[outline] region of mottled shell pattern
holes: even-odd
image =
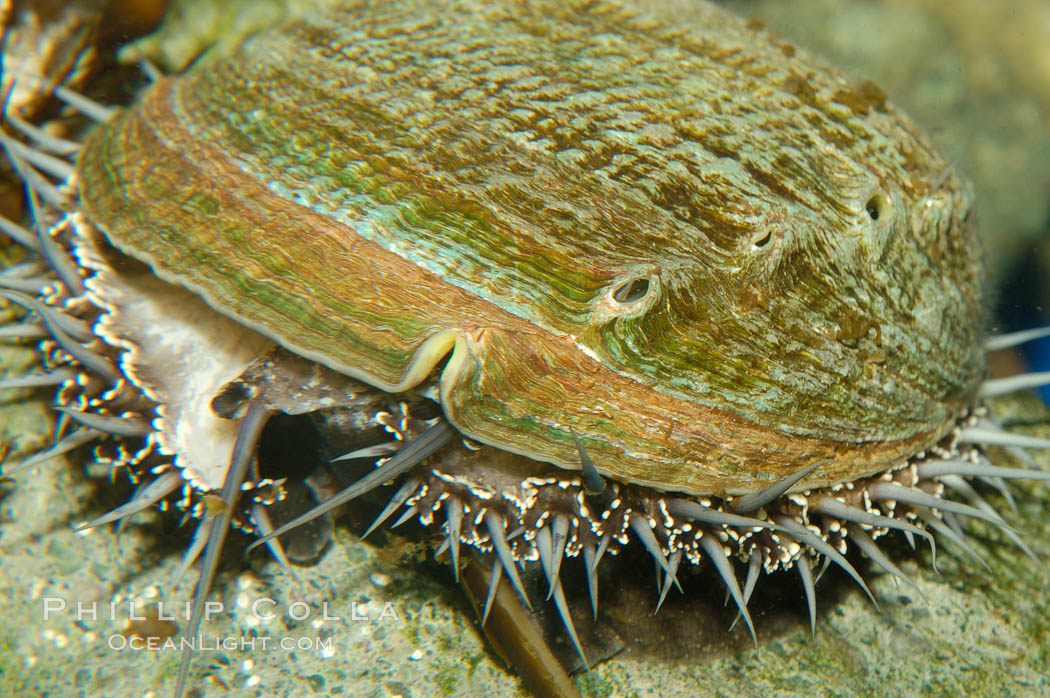
[[[849,539],[887,573],[903,576],[873,541],[892,529],[929,539],[933,530],[966,548],[957,517],[982,518],[1016,539],[1014,532],[965,477],[1001,488],[1003,478],[1047,478],[1045,473],[991,464],[986,445],[1050,448],[1049,441],[1009,434],[988,418],[979,398],[1032,386],[1043,377],[985,381],[981,271],[968,186],[876,86],[847,78],[758,27],[701,2],[352,2],[253,37],[233,54],[150,85],[129,109],[111,110],[65,92],[60,97],[102,123],[66,150],[15,120],[29,145],[2,134],[2,144],[28,190],[36,231],[0,219],[2,229],[49,263],[0,271],[0,296],[33,311],[25,337],[43,336],[46,373],[2,382],[0,387],[59,385],[56,402],[80,428],[5,473],[7,477],[87,442],[117,437],[113,461],[150,476],[130,502],[90,525],[121,519],[176,494],[201,520],[183,566],[202,558],[189,635],[196,634],[229,523],[252,529],[286,562],[276,536],[362,494],[397,483],[374,528],[394,515],[442,525],[456,574],[463,544],[493,568],[483,620],[503,574],[530,604],[517,567],[539,560],[562,622],[587,665],[558,576],[563,558],[582,556],[595,614],[599,559],[635,540],[656,560],[663,601],[682,561],[711,560],[753,634],[747,603],[761,569],[797,568],[815,620],[813,560],[831,560],[867,588],[845,555]],[[366,474],[326,503],[283,526],[272,526],[265,506],[282,497],[282,484],[261,478],[254,457],[268,418],[277,413],[308,415],[330,443],[365,461]],[[989,346],[1011,346],[1033,335],[996,337]],[[735,561],[748,563],[746,583],[738,583]]]
[[[77,169],[83,212],[119,249],[202,297],[212,307],[299,355],[391,392],[414,388],[441,363],[440,402],[451,424],[472,439],[567,468],[579,468],[574,430],[600,472],[631,482],[700,494],[751,492],[817,461],[824,463],[806,484],[821,485],[873,474],[940,440],[973,397],[983,373],[979,271],[967,189],[913,126],[872,85],[858,85],[718,10],[687,3],[654,15],[605,3],[448,3],[351,3],[342,11],[251,40],[236,55],[182,78],[163,81],[88,140]]]

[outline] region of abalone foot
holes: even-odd
[[[578,557],[586,576],[594,618],[598,612],[598,570],[606,555],[617,555],[632,539],[650,554],[656,571],[657,611],[678,582],[679,570],[711,561],[753,635],[747,604],[762,572],[797,569],[804,591],[812,627],[816,621],[815,569],[834,562],[875,601],[848,554],[856,548],[878,568],[908,584],[912,583],[876,542],[889,531],[900,531],[911,546],[930,544],[936,558],[935,532],[958,547],[958,552],[977,560],[959,523],[965,517],[985,520],[1025,552],[1028,546],[978,490],[1002,489],[1004,479],[1049,479],[1047,473],[991,465],[980,449],[963,443],[988,422],[980,407],[937,446],[884,474],[831,487],[785,494],[745,513],[738,513],[740,498],[690,498],[614,481],[603,499],[588,494],[580,476],[482,445],[453,443],[389,488],[393,493],[368,532],[390,519],[396,526],[412,519],[442,531],[446,539],[437,552],[449,552],[453,565],[459,565],[461,545],[475,549],[508,579],[527,605],[534,606],[519,568],[545,576],[548,592],[585,666],[590,662],[577,635],[558,581],[564,560]],[[967,481],[977,479],[977,490]]]

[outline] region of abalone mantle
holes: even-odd
[[[580,467],[569,429],[577,431],[600,471],[661,489],[708,493],[752,491],[815,460],[828,460],[805,486],[853,479],[890,467],[942,438],[969,403],[983,374],[979,262],[966,187],[917,129],[870,84],[857,84],[775,38],[707,4],[662,4],[658,10],[606,3],[428,2],[347,3],[338,13],[292,24],[249,41],[236,54],[150,88],[136,104],[93,133],[77,161],[82,209],[116,246],[287,349],[390,391],[416,385],[452,350],[442,374],[441,401],[448,418],[470,438],[565,467]]]

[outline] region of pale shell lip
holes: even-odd
[[[211,310],[189,291],[150,275],[146,266],[137,274],[131,273],[132,264],[125,260],[123,270],[118,274],[103,257],[96,229],[78,212],[74,217],[76,259],[94,274],[84,282],[92,302],[103,311],[93,330],[107,343],[122,350],[119,367],[126,378],[158,405],[153,424],[159,452],[173,456],[173,463],[196,488],[206,491],[220,490],[225,477],[238,429],[238,422],[218,417],[210,407],[214,395],[272,347],[273,342]]]

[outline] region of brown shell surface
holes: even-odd
[[[580,467],[570,428],[578,434],[601,472],[661,489],[708,493],[751,491],[817,460],[827,461],[804,485],[816,486],[876,473],[937,442],[971,401],[982,376],[980,269],[967,186],[874,85],[848,79],[768,33],[705,3],[396,2],[356,3],[254,38],[230,57],[153,86],[139,101],[92,134],[77,163],[82,209],[118,248],[203,297],[211,306],[299,354],[391,392],[408,389],[440,366],[442,407],[457,429],[477,440],[571,469]]]

